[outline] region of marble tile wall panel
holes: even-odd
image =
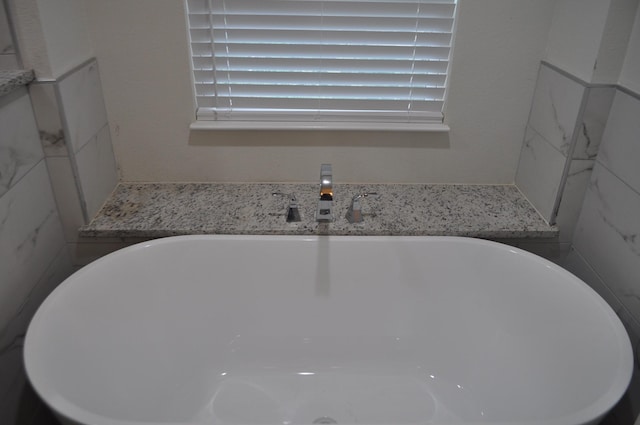
[[[636,191],[640,193],[640,99],[618,90],[615,96],[607,125],[604,132],[598,159],[601,163]]]
[[[36,83],[29,85],[29,90],[36,120],[43,149],[47,157],[58,156],[68,156],[68,153],[58,101],[56,97],[56,90],[55,83]]]
[[[539,73],[528,124],[547,141],[566,156],[570,149],[583,98],[586,88],[577,82],[542,64]]]
[[[636,367],[628,392],[612,413],[620,423],[632,423],[640,412],[640,372],[638,360],[640,352],[640,236],[640,168],[637,163],[640,158],[640,99],[620,90],[616,90],[602,135],[595,166],[575,232],[573,243],[575,254],[570,254],[567,267],[592,286],[616,311],[627,328],[636,356]],[[609,95],[605,93],[600,101],[602,110],[599,115],[604,115]],[[580,138],[573,157],[580,155]],[[574,258],[582,259],[581,263]]]
[[[4,328],[19,310],[21,305],[45,271],[55,256],[65,244],[62,228],[54,201],[45,162],[43,160],[0,198],[0,276],[0,330]]]
[[[573,154],[573,159],[595,159],[597,155],[614,97],[616,91],[614,87],[592,87],[587,90],[585,107],[580,119],[580,125]]]
[[[85,224],[81,203],[70,159],[69,157],[47,157],[46,161],[57,206],[60,215],[66,242],[75,242],[78,237],[78,229]]]
[[[97,212],[117,184],[117,179],[116,165],[112,148],[109,126],[105,125],[76,155],[76,159],[78,170],[78,175],[81,183],[83,195],[85,200],[88,214],[90,218]]]
[[[640,373],[638,358],[640,354],[640,238],[640,170],[637,163],[640,156],[640,119],[640,100],[617,89],[603,135],[592,177],[576,229],[573,245],[576,251],[600,280],[594,287],[614,308],[624,323],[630,336],[636,356],[636,366],[629,390],[613,412],[620,423],[632,423],[640,411]],[[586,280],[583,274],[575,273]]]
[[[72,271],[71,261],[67,250],[63,247],[58,253],[39,281],[21,304],[19,310],[6,327],[0,333],[0,424],[28,424],[30,419],[40,407],[40,402],[28,386],[22,356],[22,351],[25,333],[31,319],[42,302]]]
[[[527,127],[515,180],[517,186],[527,198],[547,221],[551,221],[564,170],[566,159],[558,149],[546,141],[540,134],[530,127]]]
[[[77,152],[97,134],[107,123],[107,118],[102,91],[98,65],[96,61],[91,61],[63,78],[58,82],[61,103],[61,107],[66,125],[66,135],[73,152]]]
[[[583,160],[573,159],[570,164],[566,180],[562,192],[556,218],[556,224],[560,230],[559,241],[563,243],[572,241],[574,231],[582,206],[586,190],[588,186],[595,160]]]
[[[594,87],[587,89],[585,105],[583,110],[578,119],[580,123],[572,156],[559,200],[555,221],[560,231],[559,242],[564,243],[572,241],[574,229],[578,219],[586,191],[599,149],[600,144],[615,92],[613,87]]]
[[[558,202],[566,194],[562,193],[568,156],[576,139],[574,132],[582,111],[584,98],[587,91],[586,87],[542,63],[539,73],[524,141],[516,176],[516,184],[547,221],[555,224],[559,207]],[[599,104],[598,97],[594,94],[593,105]],[[570,230],[567,237],[564,242],[570,240]],[[594,112],[600,110],[594,105]]]
[[[640,318],[640,286],[639,282],[640,272],[640,232],[640,195],[599,163],[596,163],[592,175],[578,222],[575,231],[573,246],[597,273],[616,297],[635,318]]]
[[[23,176],[41,160],[43,156],[35,121],[33,117],[32,108],[26,89],[22,88],[0,98],[0,197],[17,183]]]
[[[602,280],[598,275],[575,248],[576,247],[571,247],[563,267],[578,277],[586,283],[600,295],[611,307],[614,311],[619,312],[624,308],[621,302]]]
[[[41,142],[45,155],[54,194],[64,231],[65,239],[68,243],[76,242],[78,235],[78,229],[85,224],[85,217],[83,211],[79,184],[76,180],[75,167],[75,154],[70,155],[64,131],[61,109],[58,100],[56,82],[52,83],[37,83],[31,84],[29,89],[33,104],[34,112],[38,126]]]

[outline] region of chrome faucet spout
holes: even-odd
[[[321,172],[320,179],[321,183],[320,194],[320,199],[323,200],[333,201],[332,172],[332,168],[331,164],[321,164]]]
[[[316,213],[316,221],[321,222],[328,222],[333,221],[333,185],[332,168],[331,164],[321,164],[320,183],[320,192],[317,210]]]

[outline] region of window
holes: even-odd
[[[274,121],[432,123],[443,123],[442,109],[444,101],[455,11],[455,0],[341,0],[187,0],[188,15],[198,120],[235,121]]]

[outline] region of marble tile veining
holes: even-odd
[[[314,217],[318,196],[318,184],[226,184],[218,183],[186,184],[120,183],[94,219],[80,230],[81,237],[132,238],[151,238],[187,234],[271,234],[308,235],[319,234],[342,235],[445,235],[493,238],[526,238],[530,237],[553,238],[557,233],[555,227],[549,226],[514,186],[452,185],[347,184],[334,186],[335,221],[326,226],[319,226]],[[363,203],[364,223],[350,224],[345,217],[351,197],[362,192],[376,192],[382,195],[376,199],[366,199]],[[297,194],[303,221],[296,223],[286,223],[285,214],[287,203],[283,198],[271,196],[276,191]]]
[[[31,104],[26,90],[23,88],[0,99],[0,195],[4,194],[13,186],[31,169],[43,158],[43,154],[35,121],[33,117]]]
[[[49,83],[34,83],[29,86],[29,91],[38,128],[43,149],[47,157],[58,156],[68,156],[67,143],[61,118],[61,114],[55,92],[55,84]]]
[[[614,294],[635,317],[640,317],[640,291],[637,284],[637,278],[640,274],[640,224],[637,219],[640,215],[640,196],[606,168],[597,163],[594,168],[581,213],[575,231],[573,243],[575,248],[598,273],[602,280],[607,283]]]
[[[560,231],[559,242],[571,242],[573,236],[573,232],[581,210],[586,190],[588,186],[595,160],[583,160],[573,159],[570,164],[565,184],[562,191],[558,212],[556,219],[556,223]]]
[[[585,87],[543,64],[540,71],[533,100],[529,123],[543,138],[566,156],[570,149],[573,140],[574,132],[580,110]]]
[[[615,87],[593,87],[588,89],[587,99],[584,111],[581,117],[581,121],[573,154],[573,159],[593,159],[597,156],[602,137],[613,100],[615,92]]]
[[[44,161],[40,161],[38,165],[5,194],[0,199],[0,268],[1,272],[0,299],[0,329],[2,329],[15,314],[37,280],[42,276],[55,254],[64,246],[64,238],[48,178],[47,168]]]
[[[19,70],[0,70],[0,96],[3,96],[33,81],[35,77],[33,71]]]

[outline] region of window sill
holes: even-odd
[[[401,123],[379,122],[316,122],[294,121],[193,121],[189,129],[198,131],[205,130],[318,130],[359,131],[397,131],[420,132],[449,132],[450,129],[448,125],[441,123]]]

